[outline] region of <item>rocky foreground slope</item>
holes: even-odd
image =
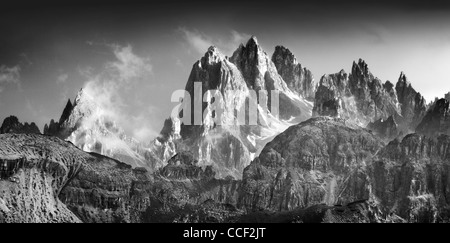
[[[191,152],[182,152],[171,158],[166,166],[153,173],[148,172],[145,168],[135,168],[116,160],[94,153],[86,153],[69,143],[54,137],[32,134],[0,134],[0,161],[1,167],[0,222],[269,222],[449,222],[450,156],[450,138],[445,134],[433,140],[415,134],[406,136],[402,141],[395,140],[386,145],[369,131],[336,118],[319,117],[311,119],[292,127],[278,136],[264,148],[262,152],[244,171],[243,180],[236,180],[231,177],[217,179],[212,167],[201,167]]]
[[[408,135],[401,141],[395,140],[386,145],[376,136],[369,131],[349,124],[344,120],[318,117],[291,127],[267,145],[259,157],[252,162],[244,171],[242,201],[245,206],[255,209],[264,208],[281,211],[323,203],[328,205],[349,203],[356,200],[365,199],[375,203],[386,215],[394,214],[410,222],[447,222],[449,218],[449,196],[450,176],[449,137],[443,134],[436,139],[428,138],[415,134]]]

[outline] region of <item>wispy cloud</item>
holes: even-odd
[[[239,44],[244,43],[250,38],[250,35],[245,33],[241,33],[234,30],[231,30],[229,34],[225,36],[212,36],[195,29],[191,30],[185,27],[181,27],[177,29],[189,46],[194,50],[200,54],[204,54],[210,46],[214,45],[220,49],[223,53],[228,55],[232,54]]]
[[[63,84],[67,82],[68,78],[69,77],[67,73],[63,73],[63,74],[58,75],[56,82],[58,84]]]
[[[4,65],[0,65],[0,92],[4,91],[5,87],[8,85],[12,84],[17,85],[18,89],[20,89],[20,75],[21,67],[17,65],[12,67],[8,67]]]
[[[135,54],[131,45],[124,46],[113,44],[115,45],[108,45],[114,56],[114,60],[107,62],[100,71],[89,68],[83,69],[79,72],[86,77],[87,81],[83,88],[84,92],[91,97],[93,97],[101,109],[101,115],[111,119],[124,129],[134,135],[134,137],[142,141],[148,141],[152,136],[156,135],[156,131],[149,123],[151,115],[147,109],[139,111],[137,115],[129,109],[135,99],[129,99],[135,96],[132,91],[140,85],[152,74],[152,66],[149,58],[139,56]]]
[[[113,52],[117,60],[112,62],[108,62],[107,66],[112,72],[116,72],[121,82],[127,83],[131,81],[135,78],[141,77],[143,75],[147,75],[152,74],[152,66],[150,62],[149,58],[140,57],[133,53],[131,45],[124,46],[116,45],[112,45]]]

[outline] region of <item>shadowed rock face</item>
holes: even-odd
[[[223,180],[218,180],[213,177],[213,171],[208,167],[204,169],[195,165],[196,162],[190,153],[181,153],[174,156],[165,167],[154,174],[148,173],[146,169],[142,168],[131,169],[131,167],[115,160],[96,154],[92,154],[95,159],[91,165],[82,168],[76,177],[65,187],[60,196],[61,201],[84,222],[222,222],[230,217],[242,214],[235,209],[240,182],[230,178]],[[191,215],[199,215],[199,219]],[[209,200],[210,204],[205,205]]]
[[[225,180],[216,180],[211,176],[212,171],[205,169],[201,177],[195,176],[195,173],[174,173],[167,177],[149,174],[145,168],[132,169],[131,166],[99,154],[83,152],[70,143],[55,137],[29,134],[2,134],[0,138],[0,222],[157,222],[159,216],[165,215],[168,223],[182,219],[199,208],[216,207],[226,218],[233,213],[224,209],[237,211],[232,205],[236,205],[239,182],[230,177]],[[190,171],[199,171],[201,167],[196,167],[191,155],[181,154],[174,158],[164,171],[183,171],[185,165],[193,166]],[[209,205],[202,205],[208,200],[213,200]],[[208,213],[203,220],[207,221]],[[178,208],[177,214],[172,212]],[[189,209],[184,206],[189,203]],[[176,162],[182,159],[182,163]]]
[[[435,137],[441,134],[445,134],[450,135],[450,120],[449,101],[446,99],[440,99],[429,108],[426,114],[416,129],[416,132],[422,134],[426,135],[430,137]]]
[[[275,51],[272,56],[272,60],[275,65],[277,70],[279,74],[283,79],[291,90],[296,93],[309,100],[313,101],[315,96],[316,87],[313,76],[310,70],[309,70],[298,63],[295,57],[290,50],[282,46],[276,46]]]
[[[377,205],[366,200],[360,200],[344,205],[335,205],[331,206],[324,204],[320,204],[304,208],[298,208],[291,211],[275,212],[260,211],[241,216],[238,222],[243,223],[398,223],[405,222],[404,220],[395,215],[384,215],[377,206]]]
[[[153,174],[142,168],[135,168],[110,158],[94,153],[85,153],[69,143],[54,137],[30,134],[0,134],[0,222],[404,222],[449,222],[450,154],[450,137],[444,134],[436,139],[428,139],[415,134],[406,136],[402,141],[395,140],[385,146],[379,139],[368,131],[337,118],[320,117],[311,119],[290,128],[278,136],[264,148],[260,155],[245,169],[242,181],[232,178],[216,179],[210,167],[199,167],[194,156],[188,152],[180,153],[170,159],[168,165]]]
[[[306,207],[321,203],[332,205],[339,203],[346,203],[360,199],[369,199],[368,179],[361,169],[383,145],[380,139],[363,129],[346,125],[344,120],[324,117],[318,117],[291,127],[277,137],[264,148],[259,157],[254,160],[244,171],[242,196],[240,202],[243,207],[254,209],[269,209],[277,211],[290,210],[299,207]]]
[[[398,125],[395,120],[393,116],[390,116],[387,120],[381,119],[374,122],[372,122],[367,125],[367,129],[373,131],[376,135],[380,137],[386,141],[390,141],[400,135],[400,132],[398,128]]]
[[[409,222],[448,222],[450,214],[448,196],[450,183],[449,164],[449,136],[443,135],[435,139],[427,139],[416,134],[408,135],[401,141],[395,140],[386,146],[375,136],[364,129],[346,125],[343,120],[322,117],[311,119],[290,128],[278,136],[264,148],[261,154],[245,169],[239,203],[242,207],[257,210],[287,211],[323,203],[329,206],[360,200],[368,200],[376,205],[381,210],[385,221],[391,215],[397,215]]]
[[[193,156],[191,152],[179,152],[169,160],[167,165],[159,171],[160,175],[166,178],[177,180],[189,179],[193,180],[206,179],[210,179],[214,178],[215,174],[211,166],[207,166],[204,170],[203,168],[197,166],[198,162]]]
[[[14,116],[10,116],[10,117],[5,118],[0,129],[0,134],[9,133],[27,133],[40,134],[40,130],[39,129],[34,122],[33,122],[29,124],[27,123],[23,124],[19,122],[18,118]]]
[[[384,149],[379,152],[379,156],[375,159],[370,169],[370,173],[372,180],[372,192],[381,205],[385,207],[388,212],[393,212],[410,222],[449,222],[450,216],[449,205],[450,167],[450,137],[445,135],[440,136],[436,139],[431,139],[415,134],[409,134],[401,142],[395,140],[388,144]]]
[[[421,121],[425,114],[427,109],[425,100],[421,94],[415,90],[412,86],[408,81],[406,75],[402,72],[397,83],[395,88],[398,98],[398,100],[401,106],[401,114],[404,119],[410,123],[409,128],[413,131]]]

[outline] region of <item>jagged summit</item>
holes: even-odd
[[[367,63],[362,59],[360,57],[357,64],[354,60],[352,66],[352,73],[353,75],[362,76],[368,76],[370,73]]]
[[[258,41],[256,36],[252,35],[248,41],[247,44],[248,47],[250,45],[259,46]]]
[[[408,86],[412,85],[411,84],[408,80],[404,72],[402,70],[398,79],[397,85]]]
[[[297,61],[295,55],[287,48],[281,45],[277,45],[275,48],[275,50],[272,56],[272,61],[274,58],[275,57],[283,57],[284,61],[288,63],[297,64]]]
[[[203,66],[207,65],[211,65],[215,63],[217,63],[225,59],[225,57],[224,56],[216,46],[210,46],[205,54],[201,59],[201,65]]]
[[[71,98],[69,98],[64,109],[62,114],[59,120],[59,122],[60,124],[64,122],[66,120],[67,120],[70,115],[70,113],[71,113],[73,109],[73,105],[70,99]]]
[[[315,85],[310,71],[298,64],[291,52],[275,54],[272,58],[263,50],[254,35],[245,44],[241,44],[229,58],[224,58],[216,47],[210,47],[205,55],[193,65],[185,90],[191,94],[195,93],[195,82],[201,82],[203,94],[210,89],[220,90],[223,98],[220,104],[222,108],[221,117],[215,122],[224,122],[228,125],[217,126],[209,119],[200,124],[194,125],[195,112],[193,105],[195,101],[191,95],[191,125],[176,123],[174,119],[166,120],[161,135],[155,143],[154,149],[155,153],[160,155],[162,161],[166,161],[181,149],[191,151],[202,166],[212,165],[218,177],[230,175],[240,179],[243,169],[249,162],[271,138],[291,125],[311,117],[312,104],[305,99],[313,97]],[[234,125],[237,112],[244,112],[248,115],[250,101],[257,103],[259,109],[271,108],[272,99],[269,95],[267,100],[251,97],[252,92],[261,90],[270,91],[275,90],[279,91],[279,117],[269,111],[260,110],[257,124],[249,125],[249,119],[238,126]],[[203,115],[214,113],[213,107],[204,102],[202,107]]]
[[[310,101],[314,100],[314,97],[316,89],[316,84],[313,77],[312,72],[298,63],[296,58],[292,52],[288,48],[279,45],[275,47],[275,50],[272,56],[272,61],[275,65],[278,73],[283,79],[291,90],[296,93]]]
[[[407,80],[403,72],[394,88],[394,84],[389,81],[384,83],[370,72],[368,65],[362,58],[357,61],[353,61],[351,73],[346,78],[342,69],[339,73],[324,76],[319,83],[319,86],[315,94],[314,115],[328,115],[342,117],[354,121],[364,127],[374,121],[386,121],[392,115],[402,133],[413,131],[424,115],[426,107],[424,99],[421,94],[415,91]],[[391,122],[388,124],[395,124]]]
[[[25,122],[23,125],[16,116],[10,116],[6,118],[5,118],[0,128],[0,134],[11,133],[27,133],[40,134],[40,130],[34,122],[29,123]]]

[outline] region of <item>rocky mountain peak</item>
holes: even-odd
[[[402,71],[395,87],[396,93],[397,93],[398,101],[401,107],[401,114],[406,120],[411,121],[410,127],[413,129],[417,126],[422,119],[426,112],[426,102],[423,96],[413,88],[411,84],[408,80],[405,74]]]
[[[217,63],[223,60],[224,58],[224,56],[219,50],[216,46],[210,46],[204,56],[201,60],[202,67],[203,66],[208,65],[212,65]]]
[[[377,135],[382,138],[388,141],[390,141],[395,138],[399,135],[398,125],[393,115],[391,115],[386,119],[380,118],[379,120],[372,122],[368,124],[367,128],[371,130]]]
[[[283,46],[276,46],[274,52],[272,56],[272,62],[274,63],[278,73],[283,79],[291,90],[296,93],[307,99],[312,101],[315,95],[316,85],[311,71],[306,68],[302,67],[302,65],[297,62],[296,58],[292,52],[287,48]]]
[[[353,61],[351,74],[346,75],[343,69],[338,73],[327,75],[322,78],[317,89],[315,96],[315,100],[314,115],[327,115],[336,116],[351,120],[364,127],[370,122],[382,119],[387,119],[390,115],[398,116],[400,113],[400,109],[395,91],[392,83],[388,82],[384,83],[373,75],[370,71],[367,63],[363,60],[359,58],[358,62]]]
[[[287,48],[283,46],[279,45],[275,47],[275,50],[273,54],[272,59],[273,60],[275,64],[279,63],[281,60],[285,62],[286,66],[287,64],[296,65],[297,63],[297,62],[296,58],[292,52]]]
[[[68,118],[70,115],[74,107],[70,99],[68,99],[68,102],[67,102],[62,114],[59,120],[59,123],[61,123],[68,119]]]
[[[247,43],[247,47],[250,46],[259,46],[258,41],[255,35],[254,37],[253,34],[248,41]]]
[[[360,58],[357,64],[354,60],[352,67],[352,74],[359,76],[365,76],[369,75],[369,69],[367,64],[364,60]]]
[[[40,130],[39,129],[34,122],[30,123],[25,122],[23,125],[16,116],[10,116],[6,118],[5,118],[0,129],[0,134],[11,133],[27,133],[40,134]]]
[[[410,83],[409,83],[407,78],[404,72],[402,71],[401,71],[398,81],[400,84],[401,85],[406,85],[404,84],[410,85]]]

